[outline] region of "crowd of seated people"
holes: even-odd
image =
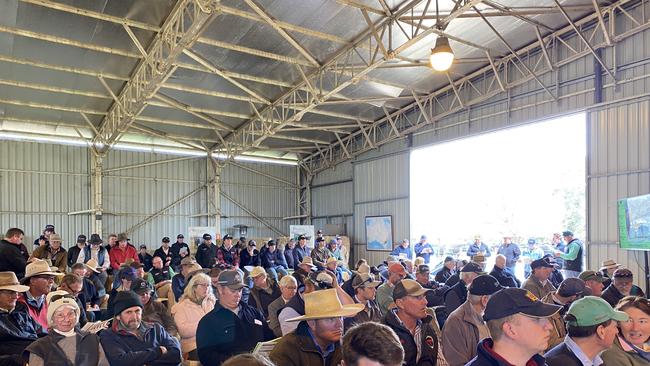
[[[48,224],[29,255],[23,243],[23,230],[9,229],[0,243],[0,365],[197,365],[358,366],[537,365],[563,366],[598,365],[650,365],[650,304],[641,289],[634,284],[634,272],[608,259],[600,269],[559,273],[557,258],[571,262],[571,256],[544,255],[527,262],[528,278],[515,277],[512,261],[520,255],[508,237],[498,249],[493,269],[485,269],[485,257],[492,254],[477,238],[470,262],[447,256],[434,274],[429,260],[438,250],[422,237],[414,253],[406,239],[380,264],[361,259],[350,267],[347,249],[338,236],[328,241],[320,233],[311,246],[303,235],[281,247],[277,240],[264,241],[261,246],[242,237],[235,245],[230,235],[205,235],[194,257],[180,233],[172,246],[167,236],[150,256],[146,247],[138,253],[126,234],[110,235],[104,248],[100,235],[78,235],[76,243],[67,249],[53,226]]]

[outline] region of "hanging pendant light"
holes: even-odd
[[[454,58],[453,50],[450,48],[448,37],[438,36],[436,40],[435,47],[431,51],[430,59],[430,63],[433,69],[437,71],[447,71],[451,66],[453,62]]]

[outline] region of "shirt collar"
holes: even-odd
[[[321,354],[323,358],[327,358],[335,349],[335,347],[334,343],[329,343],[326,349],[324,350],[323,351],[317,342],[314,335],[309,327],[307,327],[307,332],[311,338],[318,352]]]
[[[588,357],[576,343],[567,335],[564,341],[567,347],[581,362],[583,366],[599,366],[603,364],[602,358],[598,354],[592,361]]]
[[[25,292],[25,298],[28,303],[31,303],[35,305],[40,308],[42,306],[45,299],[45,295],[41,295],[41,296],[37,298],[33,296],[29,290]]]

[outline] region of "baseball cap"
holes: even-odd
[[[223,241],[230,239],[232,240],[233,238],[231,235],[227,234],[223,236],[222,240],[225,240]]]
[[[539,259],[538,259],[531,262],[530,267],[531,265],[531,269],[534,269],[542,267],[549,268],[554,268],[556,263],[556,262],[551,259],[549,258],[551,257],[544,257]]]
[[[419,296],[423,295],[428,292],[433,290],[423,288],[417,281],[409,279],[405,279],[396,284],[393,290],[393,300],[401,299],[407,296]]]
[[[499,290],[491,296],[487,304],[483,317],[485,321],[504,318],[511,315],[518,314],[522,314],[527,316],[541,318],[548,317],[558,312],[561,308],[561,306],[543,303],[533,294],[529,291],[524,289],[511,287]]]
[[[177,237],[177,239],[182,238],[184,238],[184,235],[182,234],[178,234]]]
[[[461,272],[467,272],[484,273],[483,268],[477,263],[473,262],[469,262],[469,263],[462,267]]]
[[[269,240],[267,243],[268,246],[277,245],[276,241],[274,240]]]
[[[587,296],[572,303],[566,315],[573,315],[567,321],[568,325],[579,326],[593,326],[604,322],[608,320],[625,321],[630,317],[624,312],[615,310],[603,298],[592,296]]]
[[[592,280],[597,281],[602,283],[606,281],[606,280],[600,272],[593,271],[591,270],[586,270],[588,271],[584,271],[579,274],[578,278],[586,282]]]
[[[53,231],[55,230],[55,226],[50,224],[49,224],[45,226],[45,231]]]
[[[563,280],[560,285],[557,291],[558,296],[567,297],[578,295],[584,295],[586,286],[584,281],[578,278],[568,278]]]
[[[167,243],[171,242],[170,241],[170,238],[168,237],[163,237],[162,240],[162,242]]]
[[[322,237],[317,237],[315,241],[318,242],[325,242],[325,239]]]
[[[142,295],[146,293],[150,293],[153,290],[150,284],[146,281],[144,279],[138,278],[133,281],[131,285],[131,290],[139,295]]]
[[[138,247],[141,249],[147,249],[147,246],[144,244],[142,244]]]
[[[233,290],[238,290],[247,287],[243,282],[242,277],[237,270],[226,270],[228,271],[223,271],[219,274],[218,281],[219,285],[228,287]]]
[[[256,243],[254,240],[250,240],[247,245],[250,247],[253,246],[251,247],[256,247],[257,244]]]
[[[359,274],[353,278],[352,283],[352,287],[356,289],[357,288],[361,287],[365,288],[370,287],[376,287],[380,285],[382,283],[379,281],[374,281],[373,277],[372,277],[367,273],[361,273]]]
[[[333,245],[338,245],[338,243],[336,239],[331,239],[328,244]]]
[[[406,275],[406,272],[404,267],[399,263],[392,263],[388,268],[389,272],[393,273],[397,273],[402,275]]]
[[[475,295],[491,295],[503,288],[495,277],[486,274],[484,275],[480,275],[473,280],[469,287],[469,293]]]
[[[633,274],[629,269],[623,268],[618,268],[613,274],[613,278],[633,278]]]
[[[204,233],[202,237],[203,239],[204,240],[211,240],[212,238],[212,236],[210,234],[206,233],[205,234]]]
[[[536,240],[534,238],[530,238],[527,243],[530,245],[536,244]]]
[[[298,240],[305,240],[307,239],[305,235],[300,235],[299,237],[298,235]]]
[[[562,236],[572,236],[574,235],[572,231],[568,230],[562,232]]]
[[[87,238],[86,235],[80,234],[82,235],[78,235],[77,239],[77,243],[86,243]]]

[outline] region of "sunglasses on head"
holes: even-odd
[[[50,300],[50,302],[53,302],[63,298],[67,298],[70,299],[75,300],[74,296],[73,296],[69,294],[56,294],[58,295],[53,295]]]

